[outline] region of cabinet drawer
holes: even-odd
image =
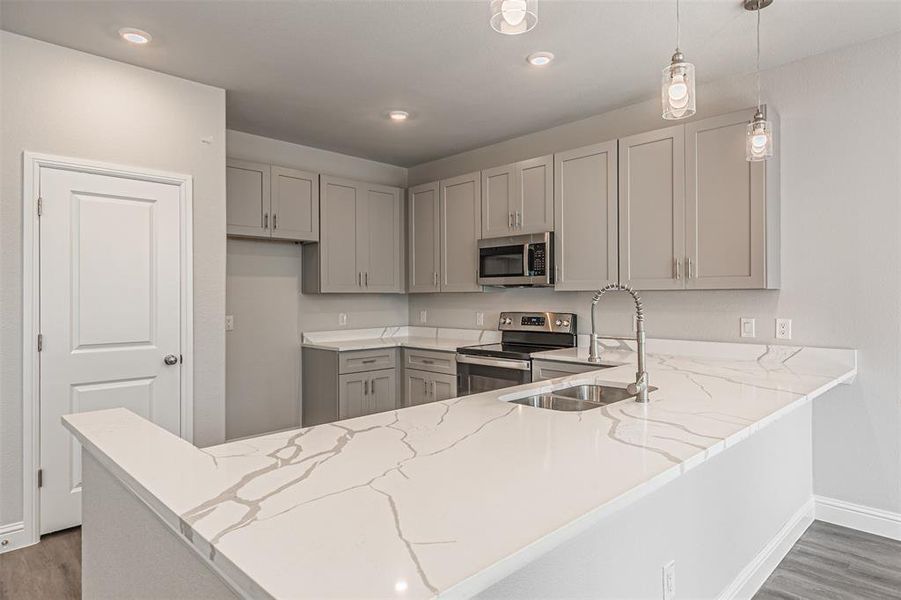
[[[598,365],[590,365],[575,363],[538,360],[532,360],[532,382],[541,381],[607,368],[606,366]]]
[[[387,348],[385,349],[355,351],[343,352],[339,353],[339,373],[343,374],[394,368],[396,365],[396,360],[397,348]]]
[[[403,349],[404,368],[454,375],[456,374],[456,352],[451,352],[433,351],[414,349]]]

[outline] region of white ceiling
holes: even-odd
[[[588,116],[656,95],[660,76],[674,46],[674,0],[589,1],[539,0],[539,26],[521,36],[501,36],[488,27],[488,0],[322,0],[275,2],[267,0],[98,2],[3,0],[0,21],[3,29],[227,89],[227,127],[399,165],[409,166]],[[769,67],[901,30],[901,0],[777,0],[763,12],[763,67]],[[743,10],[740,0],[682,0],[682,48],[703,81],[753,70],[754,15]],[[119,39],[116,31],[124,25],[144,29],[154,35],[152,44],[134,48]],[[526,54],[542,49],[558,56],[551,66],[539,69],[525,63]],[[402,125],[387,121],[385,111],[395,108],[409,110],[414,117]]]

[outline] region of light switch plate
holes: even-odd
[[[777,318],[775,321],[775,336],[777,339],[790,340],[792,339],[792,323],[791,319]]]
[[[423,324],[427,323],[427,311],[425,310],[420,310],[419,316],[419,320],[421,324]]]
[[[754,318],[740,318],[740,336],[744,338],[752,338],[756,337],[756,323]]]
[[[477,312],[476,315],[476,325],[479,326],[483,326],[484,324],[484,313],[482,312]]]
[[[232,315],[225,315],[225,331],[232,331],[234,328],[234,316]]]
[[[338,325],[341,326],[345,326],[347,325],[348,317],[347,313],[339,313],[338,318]]]
[[[675,585],[675,561],[671,561],[663,566],[663,600],[675,600],[676,596]]]

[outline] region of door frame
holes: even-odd
[[[193,177],[188,175],[61,156],[25,151],[23,155],[23,174],[22,343],[23,520],[21,529],[4,537],[11,542],[0,551],[10,550],[39,542],[40,496],[37,485],[37,474],[40,464],[40,359],[37,349],[37,337],[40,332],[40,228],[38,209],[41,168],[51,168],[175,185],[180,189],[180,285],[181,353],[183,357],[181,377],[180,420],[180,437],[193,443]]]

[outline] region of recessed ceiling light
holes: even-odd
[[[127,42],[138,45],[144,45],[150,42],[152,38],[150,34],[142,30],[134,28],[121,28],[118,33]]]
[[[388,117],[393,121],[399,122],[404,121],[408,119],[410,115],[407,111],[399,110],[393,110],[388,112]]]
[[[544,66],[550,63],[554,58],[554,54],[550,52],[545,52],[536,52],[531,54],[527,57],[527,61],[534,66]]]

